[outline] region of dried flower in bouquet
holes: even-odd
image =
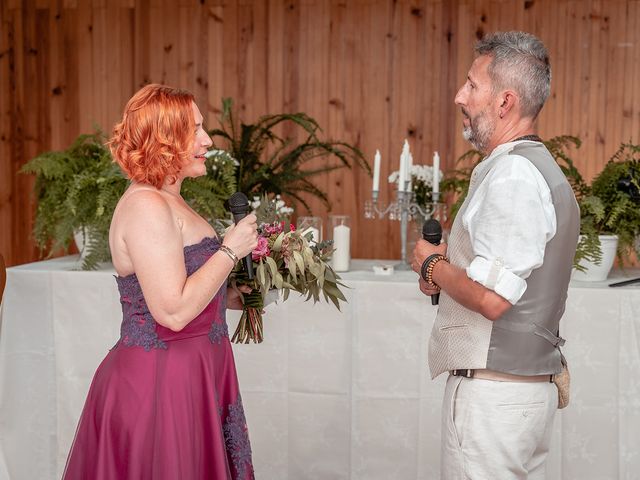
[[[272,290],[282,292],[283,300],[287,299],[292,290],[307,296],[306,300],[313,299],[315,304],[323,296],[326,302],[331,301],[340,311],[340,300],[347,301],[340,288],[344,285],[328,263],[332,252],[332,242],[314,243],[311,238],[311,233],[303,234],[296,230],[294,225],[278,221],[271,223],[264,223],[259,228],[258,245],[252,253],[255,275],[251,281],[239,264],[230,276],[230,285],[235,288],[240,285],[249,285],[253,290],[248,294],[242,294],[244,306],[238,326],[232,337],[234,343],[261,343],[264,337],[262,315],[267,293]]]

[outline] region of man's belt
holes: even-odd
[[[457,369],[449,371],[452,376],[459,376],[469,378],[473,378],[496,381],[507,382],[525,382],[529,383],[534,382],[549,382],[553,381],[553,375],[540,375],[530,376],[510,374],[486,369]]]

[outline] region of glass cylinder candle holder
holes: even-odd
[[[346,215],[329,215],[329,233],[333,242],[334,251],[331,261],[332,268],[337,272],[349,271],[350,259],[350,240],[351,224],[350,217]]]
[[[301,232],[303,236],[309,238],[309,234],[311,234],[311,240],[315,243],[321,243],[323,235],[322,229],[322,219],[317,216],[299,216],[297,222],[297,230]]]

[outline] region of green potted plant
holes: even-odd
[[[21,172],[36,175],[35,191],[38,204],[35,217],[34,238],[41,251],[48,250],[50,255],[61,249],[67,252],[75,232],[79,249],[83,254],[83,269],[94,269],[99,262],[110,260],[108,241],[108,231],[112,213],[119,198],[126,188],[128,183],[118,167],[112,162],[110,153],[104,145],[105,137],[100,131],[93,134],[79,136],[67,150],[47,152],[32,159],[22,167]]]
[[[621,264],[629,260],[633,254],[640,254],[637,239],[640,234],[640,146],[629,143],[623,143],[592,182],[588,194],[581,203],[583,239],[590,237],[590,241],[599,245],[602,258],[588,259],[580,263],[589,269],[574,275],[576,279],[587,280],[605,280],[616,254]]]
[[[370,168],[359,149],[344,142],[323,140],[319,136],[321,130],[317,122],[304,113],[264,115],[254,123],[237,123],[234,117],[232,100],[226,97],[223,101],[220,127],[209,132],[213,139],[222,142],[221,148],[227,151],[237,161],[236,180],[238,189],[250,197],[264,195],[282,195],[300,203],[310,210],[309,206],[302,194],[306,193],[319,198],[330,210],[330,202],[326,194],[311,181],[312,177],[341,168],[351,168],[355,163],[371,174]],[[303,140],[297,141],[290,137],[283,138],[276,131],[284,125],[295,128]],[[307,169],[308,162],[319,157],[332,157],[338,161],[325,166]]]

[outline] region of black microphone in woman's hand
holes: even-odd
[[[241,192],[235,192],[228,200],[229,209],[233,215],[234,221],[236,224],[250,213],[250,208],[248,198]],[[242,259],[243,265],[249,279],[252,280],[254,276],[251,252],[247,256]]]
[[[432,244],[436,246],[440,244],[442,237],[442,229],[441,225],[437,220],[433,219],[428,219],[423,225],[422,229],[422,233],[423,239]],[[438,305],[439,301],[439,293],[431,295],[432,305]]]

